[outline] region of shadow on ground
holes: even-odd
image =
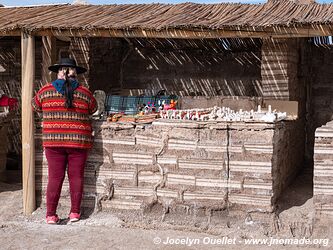
[[[312,199],[313,195],[313,168],[304,168],[298,175],[295,179],[283,192],[279,200],[278,199],[277,212],[278,214],[293,207],[298,207],[304,205],[308,200]]]

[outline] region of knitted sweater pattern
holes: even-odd
[[[42,131],[43,147],[66,147],[87,149],[92,147],[92,128],[90,120],[90,115],[94,113],[97,109],[97,103],[91,92],[86,88],[80,85],[74,92],[73,104],[73,108],[65,108],[65,97],[55,89],[52,84],[46,84],[36,94],[32,101],[32,106],[35,111],[42,112]]]

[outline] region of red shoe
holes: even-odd
[[[71,212],[69,216],[69,221],[72,222],[76,222],[80,220],[80,214],[79,213],[75,213]]]
[[[55,215],[51,216],[46,216],[46,223],[49,224],[57,224],[60,220],[58,216],[59,215]]]

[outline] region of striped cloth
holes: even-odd
[[[43,117],[42,128],[43,147],[60,147],[81,148],[85,148],[87,149],[92,147],[92,128],[90,120],[90,115],[94,113],[97,109],[97,103],[91,92],[86,88],[80,85],[74,92],[73,108],[65,108],[65,97],[61,94],[50,83],[43,86],[36,94],[32,101],[32,106],[35,111],[42,112]]]

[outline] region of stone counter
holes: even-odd
[[[303,121],[283,121],[275,123],[215,122],[205,122],[170,120],[161,119],[149,124],[127,124],[100,122],[94,122],[95,138],[94,147],[90,153],[85,174],[85,190],[83,206],[105,210],[112,209],[136,209],[147,211],[156,204],[161,204],[166,212],[181,206],[190,209],[218,209],[233,208],[248,211],[272,212],[276,206],[276,201],[283,190],[293,178],[302,163],[304,148]],[[47,179],[47,165],[43,152],[39,149],[36,159],[36,177],[39,202],[45,198],[45,194]],[[66,180],[62,195],[68,199],[61,199],[62,204],[69,205],[69,195],[68,184]],[[37,145],[41,143],[40,136],[36,135]]]

